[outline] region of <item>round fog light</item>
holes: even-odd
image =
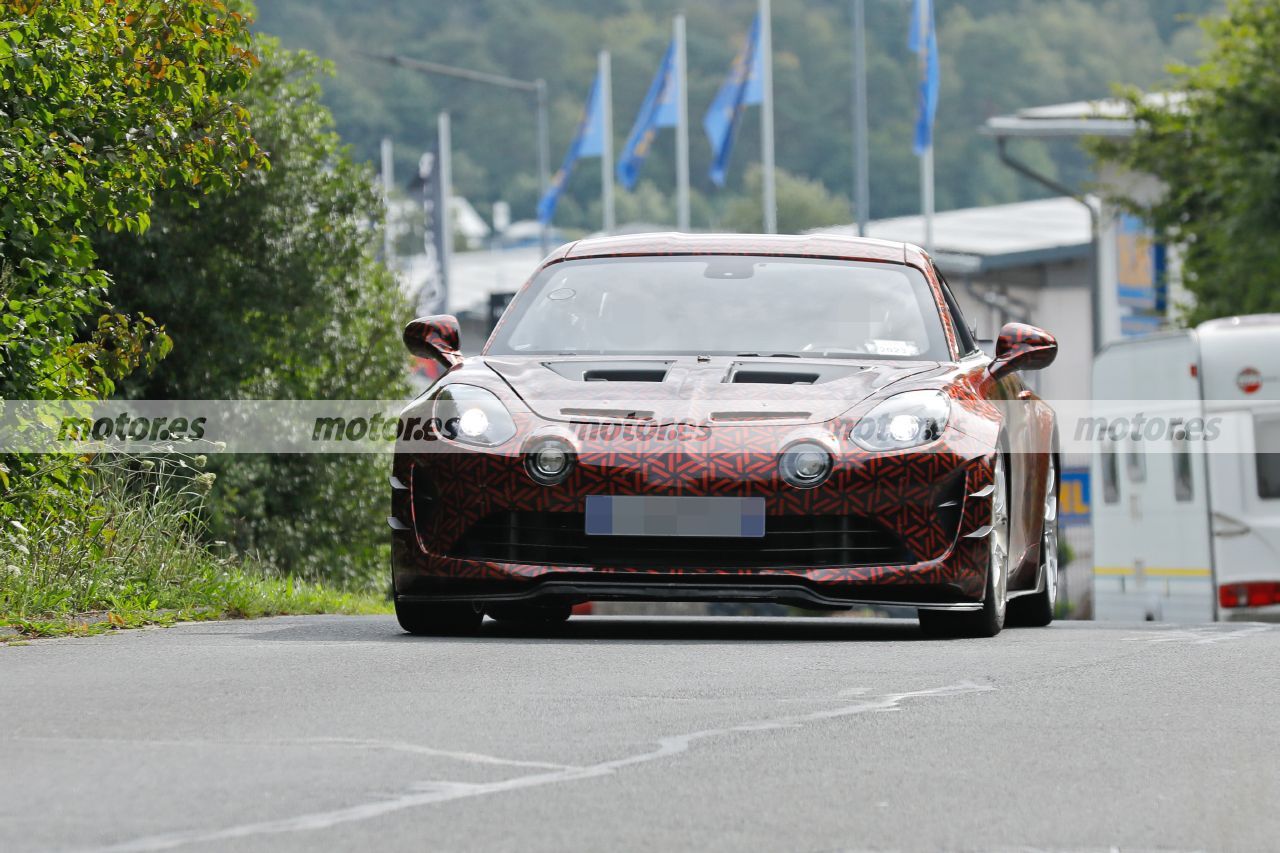
[[[572,468],[572,450],[562,441],[555,439],[547,439],[531,447],[526,455],[526,469],[534,480],[544,485],[554,485],[564,481]]]
[[[781,476],[789,484],[798,488],[812,488],[826,480],[832,470],[832,459],[826,448],[812,442],[801,442],[790,447],[784,451],[779,463]]]

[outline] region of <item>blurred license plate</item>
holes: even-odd
[[[726,497],[674,496],[587,496],[585,533],[591,535],[719,537],[756,538],[765,536],[765,499],[761,497],[738,498]]]

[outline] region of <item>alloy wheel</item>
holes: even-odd
[[[1045,587],[1051,611],[1056,605],[1058,586],[1059,553],[1058,532],[1058,489],[1056,465],[1054,458],[1049,457],[1042,541],[1042,561]]]
[[[1008,601],[1009,523],[1009,512],[1007,486],[1004,458],[1001,454],[996,457],[993,473],[993,484],[990,544],[990,562],[989,569],[992,579],[991,590],[995,597],[995,612],[997,625],[1004,622]]]

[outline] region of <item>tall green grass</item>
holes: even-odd
[[[214,475],[203,471],[204,457],[171,456],[148,458],[116,458],[95,460],[86,485],[41,494],[22,516],[0,522],[0,623],[41,634],[168,621],[178,618],[250,617],[283,613],[380,612],[388,607],[382,597],[373,593],[344,591],[318,583],[272,574],[253,558],[234,554],[222,543],[209,543],[203,535],[203,501],[214,484]],[[85,613],[105,617],[86,623]]]

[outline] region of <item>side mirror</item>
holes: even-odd
[[[995,357],[988,367],[989,373],[997,379],[1018,370],[1038,370],[1049,366],[1056,358],[1058,345],[1053,335],[1036,327],[1019,323],[1008,323],[1003,327],[996,343]]]
[[[460,362],[462,358],[459,348],[460,333],[457,319],[450,315],[435,315],[415,319],[406,326],[403,335],[404,344],[412,355],[437,362],[447,369]]]

